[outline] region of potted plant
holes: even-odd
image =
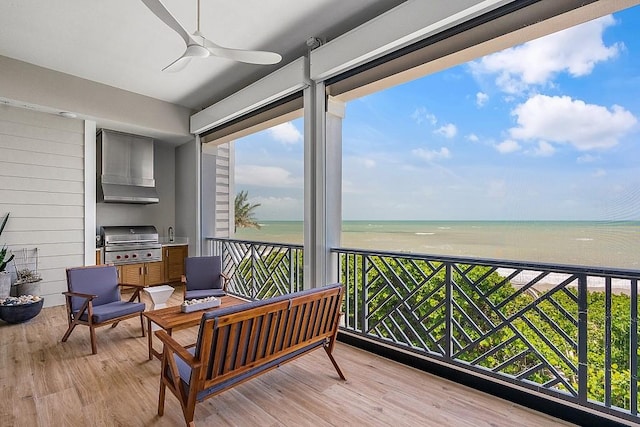
[[[15,253],[14,264],[17,279],[13,285],[16,287],[16,295],[26,295],[30,294],[35,295],[39,293],[39,283],[42,279],[38,271],[38,248],[29,249],[23,248],[22,250]]]
[[[14,258],[14,255],[9,252],[5,244],[0,250],[0,298],[5,298],[9,296],[11,288],[11,274],[6,271],[6,267],[9,262]],[[0,237],[7,222],[10,213],[7,213],[4,218],[0,227]]]

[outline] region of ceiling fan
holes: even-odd
[[[192,58],[203,58],[211,56],[215,56],[229,59],[240,62],[263,65],[275,64],[281,61],[282,56],[274,52],[233,49],[220,46],[205,38],[200,31],[200,0],[197,3],[197,29],[193,34],[189,34],[174,17],[173,17],[160,0],[141,0],[159,19],[172,29],[185,41],[186,49],[182,55],[163,69],[162,71],[176,72],[185,68]]]

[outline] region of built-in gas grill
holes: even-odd
[[[104,264],[126,264],[158,261],[162,261],[162,249],[157,230],[154,226],[106,226],[101,228],[101,236],[104,243]]]

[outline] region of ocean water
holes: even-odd
[[[340,247],[374,250],[441,255],[464,256],[494,259],[619,268],[640,270],[640,221],[603,222],[593,221],[343,221]],[[303,223],[299,221],[263,221],[261,230],[249,229],[238,229],[235,238],[268,242],[303,244]]]

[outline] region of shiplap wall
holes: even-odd
[[[230,238],[234,230],[233,213],[234,203],[233,186],[232,153],[232,147],[233,141],[228,143],[222,144],[217,147],[216,166],[216,186],[215,209],[215,215],[216,227],[215,236],[219,237]]]
[[[233,199],[234,190],[233,181],[233,142],[218,145],[208,144],[203,147],[202,158],[202,230],[203,236],[208,237],[228,238],[232,236],[234,224],[230,220],[234,215],[233,211],[234,207]],[[205,249],[210,250],[210,246]]]
[[[0,244],[6,243],[12,251],[18,252],[23,248],[31,249],[37,247],[39,251],[39,262],[38,269],[43,279],[40,283],[40,293],[45,299],[45,306],[65,304],[61,292],[66,291],[65,267],[85,265],[84,232],[84,122],[0,104],[0,216],[10,212],[10,218],[0,240]],[[15,270],[12,264],[8,270]]]

